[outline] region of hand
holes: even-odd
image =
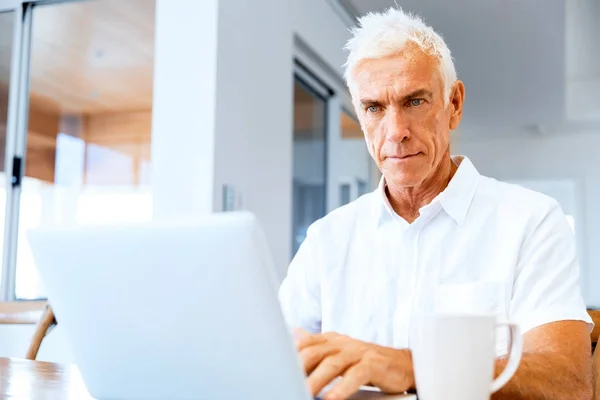
[[[308,384],[313,396],[318,395],[324,387],[340,376],[342,377],[324,397],[325,400],[341,399],[349,397],[359,390],[361,385],[373,385],[387,393],[402,393],[415,387],[414,378],[410,351],[388,348],[356,340],[346,336],[335,333],[328,333],[312,335],[298,329],[295,333],[297,347],[308,377]]]

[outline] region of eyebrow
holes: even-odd
[[[401,102],[407,101],[411,99],[422,97],[433,98],[433,93],[426,89],[418,89],[402,97]],[[365,98],[360,100],[361,105],[365,106],[366,105],[379,105],[380,101],[378,100]]]

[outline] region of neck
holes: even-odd
[[[387,183],[386,194],[394,211],[400,216],[408,222],[411,223],[419,217],[419,209],[428,204],[445,189],[456,172],[458,168],[454,163],[449,154],[439,165],[436,171],[419,185],[414,187],[402,187],[393,185],[391,182]]]

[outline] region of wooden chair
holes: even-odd
[[[15,302],[0,302],[0,325],[33,325],[38,322],[46,304],[45,302],[31,301],[19,301]]]
[[[56,324],[56,320],[52,309],[50,305],[46,304],[43,312],[36,326],[36,328],[25,357],[27,359],[31,360],[35,360],[43,340]]]
[[[14,302],[0,302],[0,324],[7,325],[36,325],[35,332],[26,354],[26,358],[33,360],[35,359],[43,339],[50,330],[56,324],[52,310],[46,302],[32,301],[16,301]]]

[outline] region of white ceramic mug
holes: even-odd
[[[412,352],[417,391],[419,400],[486,400],[509,381],[517,370],[522,354],[522,338],[517,325],[507,322],[498,322],[494,315],[455,315],[441,314],[416,317],[416,336],[412,346]],[[496,334],[498,327],[506,326],[510,330],[508,355],[509,359],[504,371],[494,380],[494,369],[496,354]]]

